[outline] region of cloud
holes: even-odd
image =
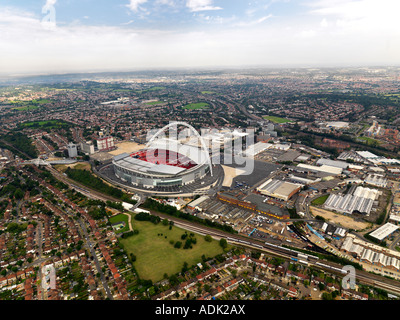
[[[46,7],[54,6],[56,4],[57,0],[47,0],[45,6]]]
[[[215,10],[219,10],[223,9],[221,7],[217,7],[213,5],[213,0],[187,0],[186,5],[192,12],[202,11]]]
[[[156,5],[162,5],[175,6],[176,4],[174,0],[156,0]]]
[[[337,0],[319,0],[317,1],[305,3],[310,9],[309,14],[317,16],[331,17],[336,20],[336,26],[341,26],[348,32],[354,32],[352,31],[362,32],[366,34],[375,33],[386,31],[392,34],[394,33],[399,34],[398,14],[400,11],[400,1],[396,0],[382,0],[378,1],[372,0],[359,0],[355,1]]]
[[[325,28],[329,26],[328,22],[326,18],[323,18],[320,24],[321,27]]]
[[[136,12],[137,12],[140,7],[139,6],[147,2],[147,0],[130,0],[129,4],[127,6],[131,11]]]
[[[256,25],[261,23],[273,17],[272,13],[271,15],[270,13],[269,15],[261,17],[261,18],[254,20],[253,20],[249,22],[239,22],[235,24],[235,26],[242,27],[247,27]]]
[[[374,32],[373,28],[382,28],[383,13],[379,12],[365,11],[361,17],[348,15],[344,1],[340,2],[345,8],[334,12],[333,1],[319,1],[319,6],[307,6],[301,15],[274,16],[270,23],[264,23],[272,17],[265,14],[251,20],[244,14],[226,23],[216,25],[220,21],[226,22],[227,17],[217,17],[206,12],[188,13],[185,9],[187,16],[196,14],[197,20],[193,28],[168,29],[162,26],[149,28],[144,25],[139,29],[136,24],[112,26],[102,25],[96,26],[60,23],[55,30],[46,30],[41,22],[42,15],[10,7],[0,6],[0,73],[44,73],[106,71],[127,71],[135,69],[189,67],[206,67],[252,65],[287,66],[316,66],[400,64],[399,28],[388,29],[389,21],[385,23],[386,33]],[[235,28],[234,23],[242,19],[249,19],[245,28]],[[196,5],[215,6],[212,1],[204,1]],[[363,24],[368,30],[359,29]],[[187,0],[182,0],[181,5],[186,4]],[[136,9],[141,12],[140,3]],[[396,12],[389,15],[394,18]]]

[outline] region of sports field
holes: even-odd
[[[215,94],[215,92],[211,91],[203,91],[200,93],[205,94]]]
[[[285,123],[292,122],[291,120],[284,118],[273,116],[263,116],[264,119],[269,120],[272,122],[277,123]]]
[[[224,252],[220,246],[218,241],[206,242],[204,236],[196,234],[197,243],[193,245],[193,249],[183,249],[183,245],[178,250],[170,241],[180,241],[184,244],[185,240],[181,240],[181,236],[186,231],[175,226],[169,231],[169,226],[164,226],[161,221],[157,226],[151,222],[145,221],[139,221],[132,219],[133,229],[139,230],[139,234],[120,240],[128,254],[132,253],[137,257],[134,266],[140,277],[147,280],[149,279],[155,282],[163,279],[163,276],[166,272],[169,276],[181,271],[185,261],[190,266],[202,262],[201,256],[211,257]]]
[[[194,103],[186,105],[183,109],[193,110],[200,109],[207,109],[209,108],[209,104],[205,103]]]
[[[165,102],[161,101],[153,101],[145,103],[147,105],[151,105],[149,106],[154,105],[162,104]]]

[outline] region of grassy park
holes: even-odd
[[[273,116],[264,116],[263,118],[272,122],[277,123],[285,123],[292,122],[291,120],[284,118]]]
[[[326,201],[329,196],[329,194],[325,194],[327,195],[324,195],[313,200],[312,200],[311,204],[314,205],[323,205]]]
[[[31,121],[17,124],[21,128],[33,128],[52,129],[67,129],[73,125],[63,120],[46,120],[44,121]]]
[[[207,109],[209,108],[209,104],[205,103],[194,103],[186,105],[183,109],[192,110],[203,109]]]
[[[134,263],[135,268],[142,279],[151,280],[154,282],[162,279],[164,274],[172,275],[181,271],[185,261],[190,266],[202,262],[202,255],[209,257],[213,257],[224,252],[218,241],[214,240],[210,242],[205,241],[204,236],[196,234],[195,236],[197,243],[190,249],[176,248],[170,242],[176,243],[178,241],[185,241],[180,239],[185,230],[174,226],[169,231],[169,226],[162,223],[155,224],[148,221],[139,221],[132,219],[133,229],[139,230],[139,234],[120,240],[128,254],[132,253],[137,257]]]

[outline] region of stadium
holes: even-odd
[[[210,170],[210,163],[208,153],[196,147],[181,144],[177,141],[164,138],[155,140],[151,145],[139,151],[132,153],[124,153],[114,157],[112,161],[115,176],[119,179],[131,186],[142,189],[162,189],[166,187],[180,187],[189,185],[204,178]]]

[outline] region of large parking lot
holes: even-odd
[[[255,185],[264,179],[266,179],[270,174],[282,166],[262,161],[254,160],[253,164],[254,164],[250,171],[238,176],[234,177],[231,187],[233,189],[242,187],[241,186],[237,187],[237,184],[247,185],[251,187]],[[237,168],[241,168],[241,166],[232,165],[228,165],[228,166]]]

